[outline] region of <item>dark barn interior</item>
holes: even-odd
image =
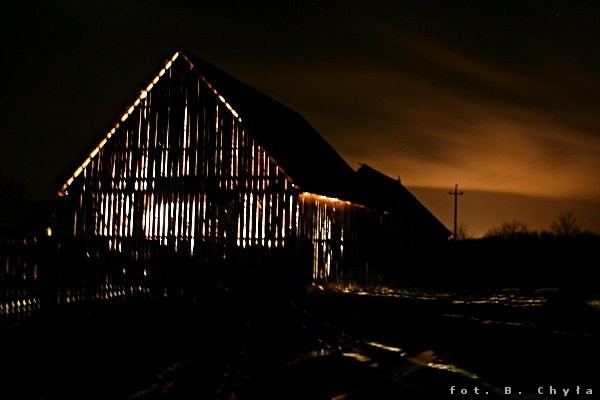
[[[176,52],[113,127],[90,152],[60,190],[56,218],[56,237],[62,245],[60,250],[62,286],[74,288],[86,287],[87,295],[102,297],[113,291],[175,290],[203,287],[216,280],[242,281],[246,279],[306,287],[311,281],[318,283],[362,281],[367,267],[376,268],[387,248],[410,250],[415,243],[447,240],[449,232],[427,209],[398,182],[364,165],[356,173],[302,116],[202,60],[182,52]]]

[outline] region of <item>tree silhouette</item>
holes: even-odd
[[[473,235],[469,232],[468,227],[464,224],[461,223],[458,229],[456,240],[465,240],[472,239]]]
[[[550,232],[554,235],[559,237],[568,238],[574,237],[581,233],[581,224],[570,209],[569,211],[560,212],[556,221],[552,222],[550,228]]]
[[[504,222],[498,227],[493,228],[488,231],[483,237],[487,238],[513,239],[529,235],[529,231],[527,226],[524,222],[516,220],[511,221],[513,222]]]

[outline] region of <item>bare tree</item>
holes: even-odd
[[[464,224],[463,225],[462,222],[458,228],[456,240],[465,240],[472,239],[473,235],[469,232],[468,227]]]
[[[557,220],[552,223],[550,227],[550,232],[554,235],[560,237],[574,237],[581,233],[581,224],[570,209],[559,213]]]
[[[527,226],[524,222],[516,220],[511,221],[513,222],[504,222],[498,227],[493,228],[488,231],[483,237],[490,238],[513,239],[527,235],[530,233]]]

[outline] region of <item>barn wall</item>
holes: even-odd
[[[226,273],[247,275],[260,271],[261,265],[266,270],[292,268],[306,269],[314,280],[328,280],[351,275],[350,269],[363,265],[365,256],[359,249],[358,231],[372,215],[363,206],[302,192],[245,128],[243,121],[227,101],[184,60],[180,58],[169,63],[111,131],[63,188],[59,213],[59,234],[64,246],[61,254],[70,261],[63,272],[63,281],[72,286],[120,285],[120,292],[143,286],[161,285],[182,286]]]

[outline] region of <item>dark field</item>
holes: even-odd
[[[556,398],[535,395],[541,385],[547,393],[550,385],[559,391],[564,388],[597,389],[598,373],[593,366],[600,355],[600,311],[598,299],[590,296],[584,303],[573,297],[559,297],[555,293],[515,290],[457,294],[438,291],[404,290],[385,294],[324,292],[315,291],[293,300],[279,293],[266,297],[257,292],[234,295],[224,292],[194,299],[170,299],[150,302],[145,297],[122,304],[117,302],[94,306],[64,305],[51,312],[20,321],[5,321],[0,330],[3,352],[1,360],[0,393],[2,399],[187,399],[192,398],[263,399],[267,398],[332,399],[408,398],[414,399],[475,398],[475,386],[485,398],[511,398],[503,395],[504,386],[524,394],[514,398]],[[451,386],[469,390],[469,396],[449,395]],[[569,398],[595,398],[582,395]]]

